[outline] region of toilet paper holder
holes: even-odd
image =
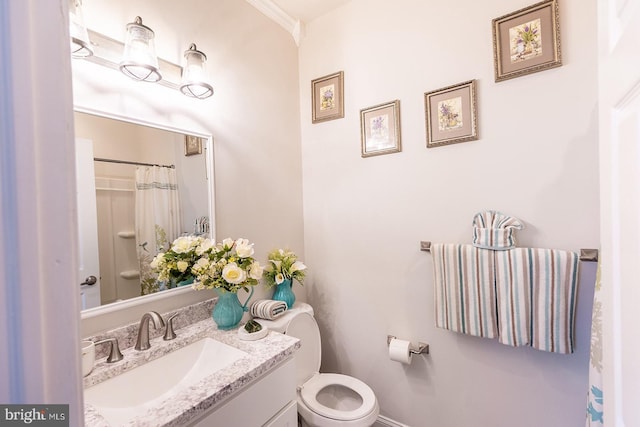
[[[409,349],[410,353],[415,354],[429,354],[429,345],[425,343],[421,342],[418,342],[416,346],[412,341]],[[392,340],[397,338],[398,337],[392,335],[388,335],[387,338],[387,345],[389,346]]]

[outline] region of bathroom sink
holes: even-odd
[[[92,405],[111,425],[119,425],[136,416],[142,414],[154,406],[154,401],[158,403],[167,397],[173,395],[224,368],[247,355],[245,352],[210,338],[204,338],[152,361],[84,390],[85,403]]]

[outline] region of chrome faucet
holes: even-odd
[[[154,325],[154,329],[163,328],[165,325],[163,318],[155,311],[150,311],[143,315],[140,321],[138,332],[137,340],[136,344],[134,348],[139,351],[150,349],[149,334],[149,321],[152,320]]]

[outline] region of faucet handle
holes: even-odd
[[[117,362],[123,359],[124,357],[120,351],[118,343],[117,338],[113,337],[112,338],[108,338],[95,342],[95,346],[96,345],[107,343],[111,343],[110,351],[106,361],[108,363],[112,363]]]
[[[166,325],[165,333],[163,338],[165,341],[172,340],[176,338],[176,335],[173,328],[173,319],[179,314],[177,313],[176,313],[171,316],[165,321]]]

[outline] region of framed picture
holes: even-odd
[[[428,148],[474,140],[478,139],[477,122],[476,81],[472,80],[429,92],[424,94],[425,100],[427,143]]]
[[[185,135],[185,156],[197,155],[202,153],[202,139],[198,137],[191,135]]]
[[[367,157],[376,155],[387,154],[401,151],[400,112],[400,101],[397,100],[360,110],[361,126],[361,137],[362,157]]]
[[[344,101],[343,94],[344,90],[343,85],[344,76],[342,71],[312,80],[312,123],[317,123],[336,119],[344,117]]]
[[[548,69],[561,66],[560,33],[557,1],[547,0],[492,20],[493,33],[495,81],[497,82]]]

